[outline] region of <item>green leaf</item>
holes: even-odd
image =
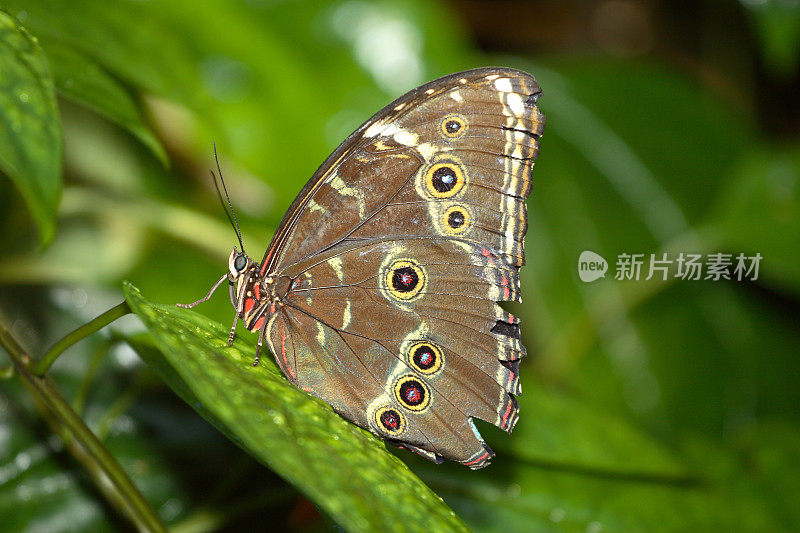
[[[800,295],[800,271],[797,267],[800,263],[800,147],[783,148],[758,148],[750,150],[741,157],[730,186],[722,196],[711,220],[715,228],[731,249],[745,251],[750,255],[760,253],[763,258],[759,278],[767,278],[768,282]]]
[[[269,28],[268,19],[256,16],[253,9],[243,4],[182,2],[146,3],[127,0],[111,4],[82,0],[9,0],[6,4],[13,13],[25,13],[27,26],[40,35],[71,46],[85,54],[109,72],[140,90],[182,104],[194,112],[199,128],[184,132],[182,141],[199,139],[204,149],[209,151],[211,138],[217,139],[222,154],[230,154],[260,176],[268,176],[280,198],[287,204],[324,156],[315,162],[299,155],[314,146],[319,154],[328,149],[323,142],[326,117],[322,117],[313,106],[298,104],[319,98],[318,73],[298,57],[297,47],[277,39]],[[237,28],[235,32],[197,31],[211,22]],[[284,131],[288,124],[303,124],[302,142]],[[340,88],[325,86],[324,96],[326,103]],[[280,169],[274,164],[280,154],[282,163]]]
[[[800,522],[800,508],[797,504],[800,494],[800,478],[797,474],[800,470],[800,427],[787,421],[772,419],[749,428],[738,440],[739,455],[747,465],[757,491],[762,494],[769,505],[773,508],[775,515],[783,521],[782,528],[786,530],[796,530]]]
[[[52,239],[55,229],[55,219],[61,191],[61,138],[60,123],[55,101],[55,92],[47,61],[37,41],[8,14],[0,10],[0,110],[0,167],[15,183],[24,198],[39,229],[40,241],[45,244]]]
[[[118,80],[84,54],[64,43],[45,38],[41,40],[41,44],[49,60],[57,90],[63,95],[87,106],[108,118],[129,131],[154,153],[163,164],[168,164],[168,156],[157,137],[145,120],[136,95]]]
[[[413,468],[472,528],[483,532],[524,531],[791,531],[796,530],[800,519],[795,503],[800,487],[795,474],[800,460],[797,444],[800,430],[796,424],[784,420],[747,427],[728,444],[697,438],[673,453],[682,457],[690,474],[685,477],[672,477],[664,472],[650,476],[629,472],[586,468],[569,464],[545,463],[530,459],[537,453],[526,451],[524,445],[535,450],[539,445],[528,431],[513,434],[522,446],[511,446],[511,454],[499,453],[491,468],[473,475],[448,465],[438,468],[421,461]],[[594,424],[582,418],[592,414],[591,409],[576,417],[588,428],[586,448],[593,449],[584,456],[615,455],[627,449],[621,439],[632,435],[627,457],[633,464],[640,463],[639,453],[654,457],[652,445],[614,421],[606,426],[609,451],[602,451],[603,444],[592,440],[596,430],[611,418],[602,415]],[[579,450],[581,436],[576,434],[564,445]],[[547,413],[544,418],[551,434],[560,432]],[[536,418],[540,413],[531,412],[526,418]],[[542,410],[549,411],[550,406],[542,405]],[[586,409],[576,403],[575,408]]]
[[[169,367],[154,365],[171,387],[212,423],[231,436],[233,440],[300,490],[348,531],[407,530],[412,523],[415,530],[454,531],[467,529],[460,519],[398,459],[387,452],[381,441],[335,414],[327,404],[304,393],[287,382],[274,364],[265,363],[255,368],[251,366],[253,345],[239,338],[230,349],[226,344],[227,329],[194,312],[147,302],[134,286],[125,284],[126,300],[152,334]]]
[[[383,2],[342,2],[331,0],[297,3],[290,10],[280,3],[232,3],[219,0],[156,2],[121,0],[112,4],[83,0],[6,0],[10,12],[26,17],[26,25],[40,36],[75,47],[113,75],[138,89],[190,108],[196,121],[181,130],[181,141],[201,147],[195,153],[210,154],[210,139],[216,139],[225,170],[226,155],[269,184],[276,196],[271,218],[275,223],[307,179],[336,145],[373,113],[402,93],[434,77],[474,65],[463,58],[470,49],[451,14],[444,6],[418,0],[397,5]],[[378,47],[394,51],[388,60],[364,51]],[[225,32],[209,30],[209,21],[215,21],[213,27],[236,28]]]
[[[31,394],[20,379],[12,379],[0,385],[0,522],[2,531],[120,531],[121,518],[110,503],[104,501],[79,464],[67,450],[68,446],[79,446],[74,441],[70,444],[53,434],[33,405]],[[75,398],[76,390],[84,389],[86,393],[83,415],[87,423],[132,479],[165,523],[172,524],[184,517],[192,503],[187,485],[180,478],[157,432],[136,417],[118,412],[120,407],[129,405],[133,394],[139,392],[130,375],[121,376],[113,357],[105,357],[105,340],[93,337],[71,348],[69,357],[78,357],[69,361],[60,361],[49,374],[66,398]],[[70,322],[66,312],[51,312],[50,317],[57,316],[62,324]],[[90,367],[98,364],[96,379]],[[87,453],[81,449],[78,455]]]
[[[759,497],[757,488],[734,479],[726,483],[672,483],[538,468],[524,463],[504,461],[501,455],[491,468],[499,467],[501,473],[475,478],[459,471],[437,472],[426,466],[420,468],[422,477],[475,529],[483,532],[536,531],[596,532],[613,531],[769,531],[783,530],[770,512],[768,501]]]
[[[498,454],[509,453],[515,460],[526,461],[544,468],[614,477],[657,480],[668,482],[685,482],[692,477],[685,465],[661,443],[621,418],[600,410],[562,392],[546,389],[539,383],[526,382],[523,396],[519,398],[527,408],[519,421],[511,439],[498,439]]]

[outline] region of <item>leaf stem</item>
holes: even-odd
[[[112,308],[80,327],[76,329],[55,343],[42,357],[31,366],[30,371],[38,377],[42,377],[49,369],[58,357],[69,347],[91,334],[99,330],[112,322],[125,315],[132,312],[126,301],[123,302]]]
[[[129,517],[141,530],[165,532],[165,528],[153,509],[148,503],[116,460],[60,394],[50,378],[35,375],[29,366],[30,358],[4,326],[0,323],[0,344],[11,357],[15,370],[35,396],[76,441],[89,457],[90,461],[83,460],[77,453],[73,452],[77,459],[85,465],[101,492],[123,502],[124,510]],[[96,466],[100,472],[91,472],[91,466]]]

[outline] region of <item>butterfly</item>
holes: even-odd
[[[238,320],[258,336],[254,366],[266,341],[288,381],[325,401],[339,414],[376,435],[438,463],[448,458],[474,469],[486,466],[494,454],[474,427],[473,418],[484,420],[510,433],[518,419],[519,361],[527,353],[520,339],[519,319],[497,304],[502,301],[520,301],[519,269],[525,262],[523,239],[527,229],[525,200],[531,191],[531,174],[546,120],[536,104],[542,92],[532,76],[516,69],[491,67],[459,72],[424,84],[389,104],[358,128],[326,159],[288,208],[260,264],[245,254],[235,217],[231,219],[242,247],[231,252],[227,271],[202,299],[182,307],[193,307],[207,299],[227,279],[235,315],[229,339],[231,345]]]

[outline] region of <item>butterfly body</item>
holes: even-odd
[[[520,301],[518,269],[524,264],[523,238],[527,228],[525,200],[531,190],[531,173],[545,121],[535,102],[541,91],[531,75],[513,69],[485,68],[454,74],[419,87],[384,108],[347,138],[321,166],[288,209],[260,264],[233,248],[227,275],[237,319],[259,334],[259,348],[266,341],[288,380],[329,403],[341,415],[380,436],[439,462],[449,458],[475,469],[486,465],[493,454],[476,430],[471,418],[480,418],[510,432],[518,419],[519,361],[525,354],[517,318],[496,304],[502,301]]]

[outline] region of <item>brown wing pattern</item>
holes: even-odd
[[[324,399],[342,415],[382,437],[398,442],[434,460],[451,459],[475,468],[486,465],[492,454],[470,420],[478,417],[511,432],[518,416],[518,363],[526,351],[520,341],[518,320],[495,302],[520,300],[518,270],[524,262],[523,239],[527,226],[524,200],[531,190],[531,172],[545,120],[535,103],[541,91],[530,75],[510,69],[480,69],[443,78],[409,93],[377,114],[344,143],[313,177],[287,214],[262,264],[262,272],[294,280],[267,325],[267,339],[286,376],[300,387]]]
[[[498,306],[495,301],[519,299],[515,267],[487,249],[447,239],[411,238],[364,243],[357,246],[340,246],[302,262],[285,273],[297,279],[269,333],[287,373],[302,388],[326,400],[339,412],[383,437],[399,441],[448,459],[480,465],[491,456],[469,420],[475,416],[510,431],[516,421],[518,408],[512,395],[520,392],[517,365],[525,351],[519,340],[517,319]],[[396,391],[399,379],[412,377],[426,396],[425,407],[417,410]],[[379,422],[378,413],[389,408],[404,418],[398,430],[390,431]],[[405,285],[401,275],[408,272],[415,280]],[[300,338],[287,347],[287,338]]]
[[[526,228],[524,200],[530,192],[532,165],[538,153],[538,139],[544,129],[544,117],[535,103],[542,92],[531,75],[512,69],[484,68],[448,76],[419,87],[387,106],[350,136],[321,166],[287,212],[262,262],[262,273],[274,272],[347,239],[401,235],[435,235],[444,232],[461,239],[491,244],[520,265],[524,263],[522,240]],[[453,170],[464,174],[464,184],[445,192],[435,191],[430,180],[423,180],[427,170],[432,177],[439,170],[437,185]],[[472,223],[461,229],[443,224],[442,217],[456,203],[464,204]]]

